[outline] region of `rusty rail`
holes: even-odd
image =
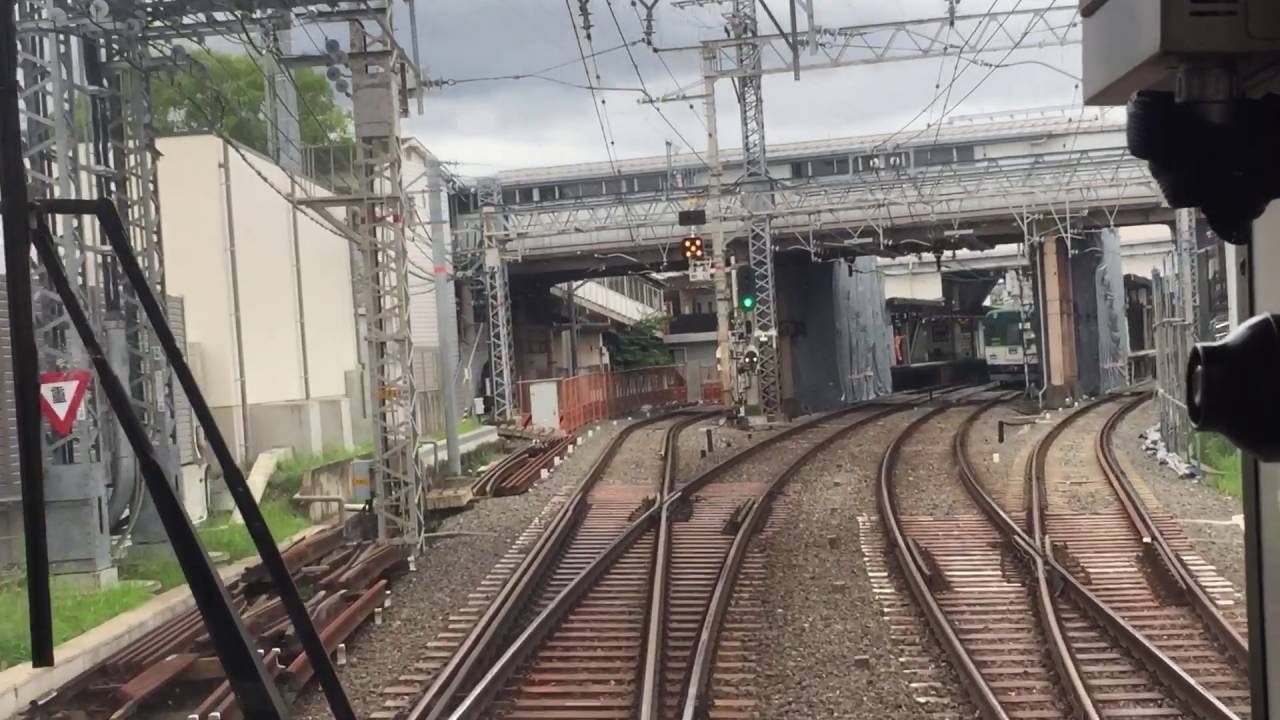
[[[861,428],[891,415],[911,409],[914,405],[900,405],[886,408],[859,418],[813,445],[771,481],[768,488],[753,502],[746,518],[741,524],[712,593],[712,600],[700,632],[682,704],[682,720],[693,720],[707,715],[710,701],[709,692],[714,665],[715,652],[740,570],[751,540],[763,525],[770,511],[773,500],[786,484],[819,454],[835,443]],[[641,713],[641,720],[657,720],[657,714],[647,716]]]
[[[893,485],[895,467],[905,440],[920,427],[950,407],[943,405],[915,420],[895,436],[883,454],[877,496],[879,513],[910,591],[951,661],[982,717],[986,720],[1008,720],[1009,717],[948,619],[947,615],[935,597],[926,578],[927,572],[910,543],[898,511]]]
[[[209,654],[210,639],[195,609],[181,614],[104,659],[31,709],[38,717],[93,707],[95,717],[128,718],[148,711],[147,706],[163,698],[168,711],[200,717],[219,712],[224,719],[242,716],[220,662]],[[298,587],[314,592],[304,605],[327,652],[346,639],[380,606],[386,593],[386,575],[405,558],[405,548],[375,547],[368,543],[344,544],[341,527],[319,531],[285,549],[281,554]],[[248,634],[265,655],[265,669],[270,677],[298,692],[313,676],[312,666],[288,620],[281,599],[270,592],[271,586],[261,566],[253,566],[228,588]],[[210,681],[218,681],[210,692]],[[279,664],[289,662],[288,670]]]
[[[1247,642],[1221,612],[1180,555],[1173,550],[1170,544],[1151,516],[1115,455],[1113,444],[1113,436],[1120,421],[1139,406],[1150,399],[1150,393],[1139,396],[1127,403],[1109,417],[1096,439],[1095,451],[1109,481],[1119,497],[1133,526],[1140,534],[1144,543],[1150,543],[1158,554],[1161,568],[1179,588],[1215,638],[1230,652],[1241,667],[1248,667],[1250,659]]]
[[[466,684],[474,680],[481,663],[493,657],[536,588],[539,579],[553,562],[559,549],[566,543],[584,509],[588,492],[605,473],[622,445],[637,430],[670,418],[677,413],[672,412],[632,422],[626,426],[610,441],[568,501],[564,504],[459,647],[405,716],[411,720],[438,720],[446,715]]]
[[[1101,403],[1115,400],[1119,395],[1093,401],[1074,410],[1037,443],[1026,465],[1028,525],[1032,528],[1032,535],[1023,530],[982,487],[966,459],[961,466],[961,475],[966,487],[982,511],[1030,564],[1037,569],[1041,613],[1052,610],[1054,597],[1065,594],[1124,648],[1144,663],[1178,698],[1201,717],[1216,720],[1238,720],[1237,716],[1140,632],[1091,592],[1065,567],[1054,557],[1050,540],[1044,531],[1045,489],[1045,468],[1048,451],[1054,441],[1075,421]],[[1061,678],[1069,685],[1068,692],[1078,716],[1097,717],[1090,690],[1071,660],[1064,658]],[[967,422],[956,435],[957,460],[964,458],[972,422]],[[1068,650],[1062,633],[1058,631],[1052,635],[1054,644]],[[1046,630],[1054,627],[1046,616]]]

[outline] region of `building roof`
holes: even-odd
[[[1093,107],[1059,107],[1035,110],[955,117],[947,120],[939,127],[926,127],[910,131],[775,144],[767,148],[772,158],[817,157],[845,152],[864,152],[1013,139],[1080,132],[1111,132],[1126,127],[1123,112],[1111,108]],[[498,176],[503,185],[518,185],[574,178],[608,177],[616,173],[629,175],[650,172],[666,172],[668,165],[667,157],[663,155],[606,162],[569,164],[503,171]],[[671,165],[677,169],[704,167],[704,160],[687,148],[672,157]],[[742,149],[721,149],[721,162],[727,164],[742,163]]]

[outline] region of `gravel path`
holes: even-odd
[[[686,418],[676,417],[649,425],[636,430],[621,447],[610,464],[608,473],[602,480],[601,485],[638,485],[655,488],[661,477],[664,463],[661,453],[666,433],[675,424]],[[681,445],[684,445],[684,437],[688,432],[687,428],[681,436]],[[621,427],[626,424],[620,421],[617,427]]]
[[[1076,418],[1054,441],[1047,454],[1045,462],[1045,482],[1047,489],[1047,508],[1050,513],[1095,513],[1101,509],[1114,510],[1119,505],[1115,492],[1108,481],[1096,456],[1095,439],[1104,424],[1119,406],[1116,401],[1100,403]],[[1064,422],[1069,415],[1063,414],[1054,419],[1059,423]]]
[[[1017,521],[1023,522],[1025,517],[1024,495],[1026,462],[1035,445],[1053,426],[1053,422],[1043,420],[1043,415],[1033,424],[1006,425],[1004,443],[999,442],[997,421],[1025,423],[1034,413],[1034,409],[1024,407],[1019,403],[1006,403],[993,408],[976,421],[969,434],[969,458],[980,481],[998,504]]]
[[[874,486],[885,441],[920,413],[908,410],[875,423],[838,442],[810,463],[784,490],[790,508],[785,523],[765,541],[768,572],[762,593],[767,621],[760,632],[759,678],[761,717],[771,720],[921,718],[923,714],[909,687],[886,623],[865,574],[857,518],[859,514],[875,514]]]
[[[347,644],[348,664],[338,670],[358,717],[366,717],[381,704],[380,691],[420,657],[429,642],[446,628],[448,616],[460,607],[516,539],[557,494],[567,494],[580,481],[618,427],[606,422],[545,481],[539,481],[529,492],[518,496],[486,499],[444,519],[437,530],[474,532],[486,535],[445,538],[432,541],[417,560],[417,570],[397,580],[392,587],[392,599],[381,626],[367,625]],[[317,720],[331,717],[323,697],[313,682],[295,704],[295,718]]]
[[[1245,591],[1244,544],[1243,528],[1230,522],[1243,512],[1241,499],[1226,495],[1193,479],[1181,478],[1167,466],[1161,464],[1142,450],[1140,435],[1149,428],[1158,424],[1158,409],[1154,401],[1149,401],[1130,413],[1117,427],[1114,437],[1115,452],[1128,476],[1140,489],[1144,487],[1159,501],[1159,507],[1180,520],[1186,534],[1206,561],[1214,565],[1223,576],[1229,579],[1243,598]]]
[[[976,513],[977,509],[959,481],[952,453],[953,438],[962,421],[976,411],[975,407],[963,406],[946,410],[926,421],[902,444],[894,476],[899,515],[904,516],[915,515],[941,517]],[[886,436],[880,442],[887,444],[890,438]]]

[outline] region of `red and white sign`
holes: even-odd
[[[86,370],[74,370],[65,372],[49,372],[40,374],[40,401],[42,412],[54,430],[62,437],[70,434],[91,378],[91,373]]]

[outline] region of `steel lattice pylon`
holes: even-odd
[[[408,266],[405,214],[408,205],[402,175],[402,151],[399,134],[400,104],[397,89],[399,55],[397,46],[378,30],[367,30],[362,19],[350,22],[352,53],[362,53],[363,62],[352,64],[359,166],[364,196],[356,209],[360,244],[360,286],[364,293],[367,353],[366,363],[375,434],[374,482],[380,540],[416,543],[421,529],[420,512],[423,479],[416,459],[417,429],[414,411],[413,346],[410,332]],[[390,17],[385,18],[383,27],[390,27]]]
[[[498,234],[500,222],[501,188],[496,182],[486,179],[479,184],[478,193],[482,211],[482,234],[485,287],[491,358],[491,374],[494,418],[509,421],[514,415],[513,380],[514,343],[509,282],[506,262],[502,257]]]
[[[81,144],[74,118],[76,100],[89,88],[76,85],[77,66],[74,36],[58,33],[50,29],[21,32],[18,53],[24,81],[21,100],[27,135],[25,149],[29,170],[31,198],[79,197],[84,170],[81,155],[73,150]],[[35,289],[34,308],[41,333],[37,338],[43,369],[86,367],[88,357],[71,327],[64,306],[46,282],[40,281]],[[46,435],[46,458],[52,457],[53,466],[84,464],[99,461],[102,451],[97,393],[91,391],[82,402],[89,422],[77,423],[73,433],[52,443]],[[68,219],[56,230],[68,277],[78,282],[81,295],[87,298],[91,281],[84,260],[82,227],[78,219]],[[53,2],[19,2],[19,26],[30,28],[47,18]]]
[[[27,130],[25,151],[30,171],[32,198],[77,198],[96,195],[114,200],[146,275],[163,304],[163,255],[160,247],[155,152],[140,27],[58,26],[66,14],[51,0],[19,3],[20,36],[19,53],[24,87],[20,101]],[[152,351],[158,347],[131,290],[118,274],[111,254],[96,255],[86,250],[86,237],[96,234],[97,227],[76,216],[61,221],[56,231],[64,266],[78,286],[82,301],[96,327],[107,330],[108,349],[120,375],[126,379],[135,410],[144,423],[167,475],[175,479],[178,467],[171,377]],[[140,541],[158,540],[149,514],[139,512],[131,454],[116,424],[102,410],[92,389],[84,402],[85,417],[67,438],[46,439],[47,460],[71,490],[93,516],[102,514],[97,497],[109,501],[104,525],[111,525],[129,508],[132,520],[145,519],[137,528]],[[36,315],[43,332],[38,339],[42,370],[86,369],[90,363],[59,298],[41,281],[35,292]],[[109,476],[117,480],[115,495],[105,496]]]
[[[761,60],[758,46],[750,41],[737,44],[736,59],[739,70],[748,71],[739,79],[739,92],[745,171],[743,184],[744,204],[749,214],[747,223],[748,259],[756,281],[755,330],[759,350],[758,381],[761,408],[768,415],[775,415],[781,410],[773,256],[772,220],[773,202],[771,182],[768,176],[762,91]],[[730,20],[736,38],[754,38],[758,33],[755,0],[735,0],[733,15]]]
[[[110,162],[113,172],[114,189],[108,196],[114,199],[133,245],[134,253],[146,276],[151,289],[163,306],[166,302],[159,205],[156,151],[151,123],[150,96],[147,78],[140,68],[145,67],[146,54],[137,38],[121,37],[110,47],[108,86],[119,94],[119,113],[107,108]],[[172,374],[158,356],[160,346],[144,316],[135,293],[122,278],[108,278],[109,285],[119,289],[128,340],[131,388],[136,410],[150,432],[153,445],[173,479],[178,467]]]

